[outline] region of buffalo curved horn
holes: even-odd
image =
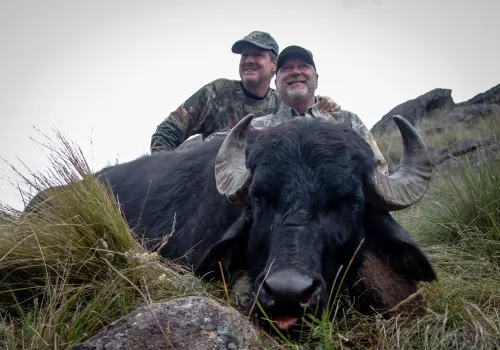
[[[393,211],[404,209],[416,203],[422,198],[426,191],[430,182],[432,174],[432,166],[430,154],[423,140],[414,127],[406,120],[400,116],[396,115],[393,119],[398,127],[402,137],[403,143],[403,155],[399,166],[397,172],[389,176],[375,170],[372,174],[369,185],[367,187],[367,201],[382,210]]]
[[[237,123],[231,130],[221,146],[215,160],[215,178],[217,190],[229,200],[233,204],[239,206],[245,205],[247,200],[247,190],[248,186],[251,181],[251,172],[246,168],[245,157],[245,138],[254,115],[250,113]]]

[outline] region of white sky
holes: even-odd
[[[500,41],[499,0],[310,0],[306,1],[278,0],[265,1],[209,0],[156,1],[52,0],[0,0],[0,157],[18,166],[17,157],[28,165],[43,169],[48,163],[40,148],[30,137],[43,140],[34,127],[50,135],[53,127],[61,129],[66,136],[80,145],[95,171],[118,158],[121,163],[149,152],[150,137],[159,123],[202,85],[221,77],[238,79],[238,56],[230,52],[232,43],[255,29],[270,32],[282,48],[295,43],[313,51],[319,75],[319,87],[317,93],[333,97],[342,107],[358,114],[369,128],[396,105],[439,87],[452,89],[455,102],[466,100],[500,83]],[[24,207],[16,191],[0,178],[0,200],[20,210]],[[0,175],[7,177],[12,175],[4,161],[0,160]]]

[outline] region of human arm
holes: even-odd
[[[207,114],[205,113],[208,93],[207,95],[208,84],[200,89],[190,97],[174,111],[161,123],[157,127],[151,138],[150,151],[153,153],[166,150],[171,150],[176,148],[189,137],[199,132],[203,124]]]

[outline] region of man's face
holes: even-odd
[[[276,70],[276,60],[272,60],[269,51],[257,47],[250,44],[244,47],[241,53],[241,56],[239,68],[240,77],[246,85],[257,85],[263,82],[270,81]]]
[[[295,56],[291,56],[286,59],[280,67],[275,81],[277,92],[281,97],[291,99],[306,98],[314,95],[318,85],[318,75],[312,65],[302,58]]]

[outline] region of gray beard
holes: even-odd
[[[285,91],[286,96],[292,99],[303,98],[307,96],[310,90],[308,86],[304,87],[299,89],[286,86]]]
[[[286,85],[283,92],[285,96],[289,98],[290,99],[298,99],[307,97],[310,93],[314,94],[318,84],[317,85],[317,80],[312,80],[314,81],[309,81],[304,84],[306,85],[300,88],[294,88],[290,86]],[[277,92],[281,95],[279,91]]]

